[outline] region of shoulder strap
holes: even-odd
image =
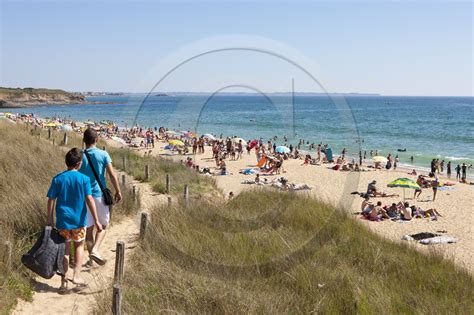
[[[104,192],[104,188],[97,173],[93,164],[91,160],[91,158],[87,150],[84,150],[84,152],[91,168],[96,180],[97,181],[100,188],[102,192],[103,194]]]

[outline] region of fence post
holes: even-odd
[[[146,234],[146,231],[148,223],[148,213],[143,212],[141,215],[140,233],[140,239],[142,239],[143,240]]]
[[[136,186],[134,184],[132,192],[133,197],[133,201],[136,202],[137,198],[136,190]]]
[[[172,198],[170,197],[168,197],[168,206],[170,207],[172,204]]]
[[[166,193],[169,194],[171,190],[171,181],[170,174],[166,174]]]
[[[120,284],[114,284],[113,289],[113,293],[112,310],[112,314],[115,315],[121,315],[122,297],[121,287]]]
[[[184,185],[184,200],[186,205],[188,202],[189,194],[189,190],[188,185]]]
[[[124,172],[126,169],[126,160],[125,156],[122,156],[122,168]]]
[[[126,182],[126,175],[122,174],[122,185],[125,186]]]
[[[147,180],[148,182],[149,178],[149,165],[145,165],[145,180]]]
[[[68,138],[67,133],[64,133],[64,138],[63,142],[65,146],[68,144]]]
[[[121,283],[123,277],[124,269],[124,257],[125,245],[123,241],[117,241],[116,246],[115,271],[114,269],[114,284]]]

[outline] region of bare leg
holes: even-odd
[[[90,226],[92,227],[87,227],[86,234],[86,243],[87,249],[89,253],[90,254],[91,254],[94,246],[94,226]]]
[[[81,271],[84,252],[84,241],[80,241],[82,242],[74,242],[75,254],[75,262],[73,279],[73,283],[77,284],[81,284],[85,281],[80,277],[80,273]]]
[[[95,241],[92,250],[88,253],[92,254],[93,253],[100,256],[99,253],[99,251],[101,244],[105,237],[106,233],[106,226],[103,226],[103,230],[101,232],[97,232],[95,236]]]
[[[70,242],[68,241],[66,242],[65,243],[65,254],[63,260],[63,264],[64,274],[65,275],[61,276],[61,285],[60,289],[67,289],[67,281],[66,276],[69,266],[70,245]]]

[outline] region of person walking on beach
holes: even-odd
[[[431,164],[431,168],[430,166],[431,172],[431,173],[435,173],[436,169],[436,160],[434,159],[432,159]]]
[[[456,171],[456,179],[459,180],[461,179],[461,166],[458,164],[455,169]]]
[[[71,242],[74,244],[74,263],[72,281],[76,286],[76,292],[88,286],[80,276],[84,250],[84,243],[86,232],[87,205],[89,207],[92,219],[92,224],[96,226],[98,232],[102,232],[102,227],[98,219],[95,205],[92,195],[90,179],[77,171],[82,165],[83,154],[81,150],[77,148],[73,148],[66,154],[65,161],[67,166],[67,170],[57,175],[53,178],[47,194],[48,200],[47,206],[48,210],[47,224],[52,227],[54,222],[53,218],[54,206],[55,203],[56,225],[60,235],[65,239],[65,254],[63,259],[64,273],[61,277],[61,286],[58,293],[64,295],[67,291],[67,282],[66,275],[69,265],[69,258]]]
[[[320,162],[321,160],[321,144],[322,143],[318,144],[317,149],[317,161]]]
[[[399,157],[397,154],[394,160],[393,169],[396,170],[397,166],[397,165],[399,162]]]
[[[447,174],[448,178],[451,178],[451,161],[448,161],[447,166]]]
[[[102,259],[99,253],[101,243],[104,239],[110,218],[110,211],[109,206],[105,204],[102,191],[97,181],[87,156],[88,155],[98,177],[101,183],[102,187],[106,188],[106,174],[108,175],[115,190],[115,202],[122,200],[122,196],[119,183],[112,165],[112,160],[107,152],[99,149],[95,146],[98,140],[98,133],[89,127],[84,133],[83,140],[85,144],[86,148],[84,152],[83,161],[80,172],[89,177],[92,191],[92,196],[94,200],[97,211],[98,219],[103,228],[101,231],[97,230],[94,236],[94,222],[90,210],[87,214],[87,222],[86,243],[90,259],[86,265],[91,268],[93,261],[101,265],[105,264],[105,260]]]
[[[433,201],[435,201],[436,196],[438,187],[439,185],[439,179],[436,173],[430,173],[429,176],[434,178],[435,179],[431,180],[431,185],[433,192]]]

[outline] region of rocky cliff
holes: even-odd
[[[79,94],[67,92],[62,90],[50,89],[40,89],[26,88],[22,89],[18,88],[0,88],[0,108],[27,107],[50,104],[81,104],[85,103],[85,97]]]

